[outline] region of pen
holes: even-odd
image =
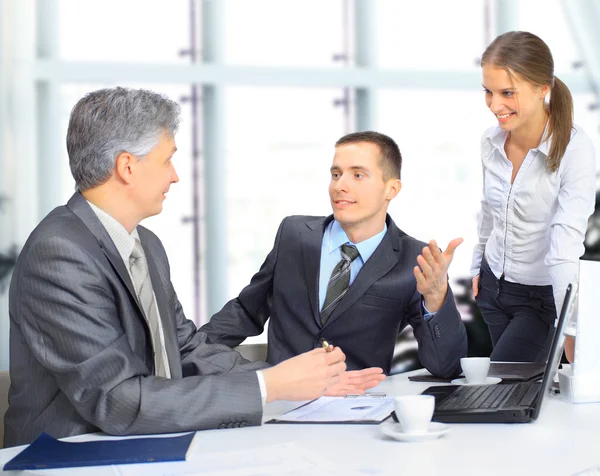
[[[358,394],[347,394],[343,397],[348,398],[368,397],[377,398],[381,398],[386,397],[386,393],[384,392],[370,392],[372,393]]]
[[[324,338],[321,338],[320,341],[319,341],[323,348],[328,352],[332,352],[334,349],[333,343],[332,343],[328,341]]]

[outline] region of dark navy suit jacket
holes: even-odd
[[[246,337],[261,334],[269,317],[267,362],[274,364],[319,346],[319,338],[324,337],[343,349],[347,359],[348,370],[377,366],[389,374],[397,335],[406,325],[412,325],[418,344],[421,363],[433,374],[444,377],[456,376],[460,373],[460,358],[466,355],[467,341],[465,329],[456,307],[451,288],[441,309],[428,321],[424,320],[420,294],[416,291],[416,282],[413,272],[417,257],[426,244],[411,237],[399,229],[388,215],[387,220],[388,230],[378,247],[365,264],[325,325],[320,322],[318,292],[321,248],[323,232],[334,217],[291,216],[284,219],[279,228],[274,246],[262,266],[238,297],[230,301],[201,328],[212,342],[233,346],[239,345]]]

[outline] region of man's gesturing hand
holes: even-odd
[[[414,273],[417,283],[417,291],[423,296],[425,306],[429,312],[437,312],[443,304],[446,298],[448,285],[447,284],[447,274],[449,266],[452,261],[455,249],[463,242],[463,238],[456,238],[450,242],[446,250],[442,253],[435,240],[431,240],[428,246],[424,247],[421,254],[417,258],[418,266],[415,266]]]

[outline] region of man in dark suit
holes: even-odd
[[[265,362],[249,362],[226,346],[207,343],[206,335],[186,319],[171,282],[168,259],[159,238],[138,223],[145,218],[160,213],[170,185],[179,181],[171,160],[176,150],[174,138],[179,122],[179,105],[151,91],[115,88],[92,92],[79,101],[71,113],[67,138],[70,165],[78,190],[65,206],[57,207],[33,230],[16,263],[9,294],[10,332],[10,378],[9,407],[5,417],[5,446],[29,443],[43,431],[57,438],[98,431],[121,435],[186,431],[213,428],[229,428],[260,424],[264,403],[278,399],[305,400],[327,395],[343,395],[350,387],[360,393],[385,377],[371,374],[366,380],[345,372],[345,357],[341,349],[315,349],[270,368]]]
[[[433,374],[444,377],[456,376],[460,371],[460,358],[466,355],[467,345],[466,333],[447,281],[447,272],[455,249],[463,240],[459,238],[451,241],[443,253],[433,240],[427,245],[409,236],[399,229],[387,213],[388,204],[400,191],[401,153],[392,138],[376,132],[359,132],[342,137],[336,144],[329,191],[333,214],[328,217],[291,216],[284,219],[279,228],[272,251],[246,288],[201,328],[212,342],[235,347],[247,337],[260,334],[269,318],[267,361],[274,364],[315,347],[323,337],[344,348],[348,369],[381,368],[389,374],[397,334],[407,325],[411,325],[418,342],[420,362]]]

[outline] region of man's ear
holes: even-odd
[[[402,183],[401,183],[400,179],[389,179],[387,187],[388,187],[388,191],[386,195],[386,199],[391,200],[397,196],[400,191],[402,187]]]
[[[137,161],[137,159],[131,154],[127,152],[123,152],[117,156],[115,163],[115,174],[117,178],[126,184],[130,184],[133,179],[133,174]]]

